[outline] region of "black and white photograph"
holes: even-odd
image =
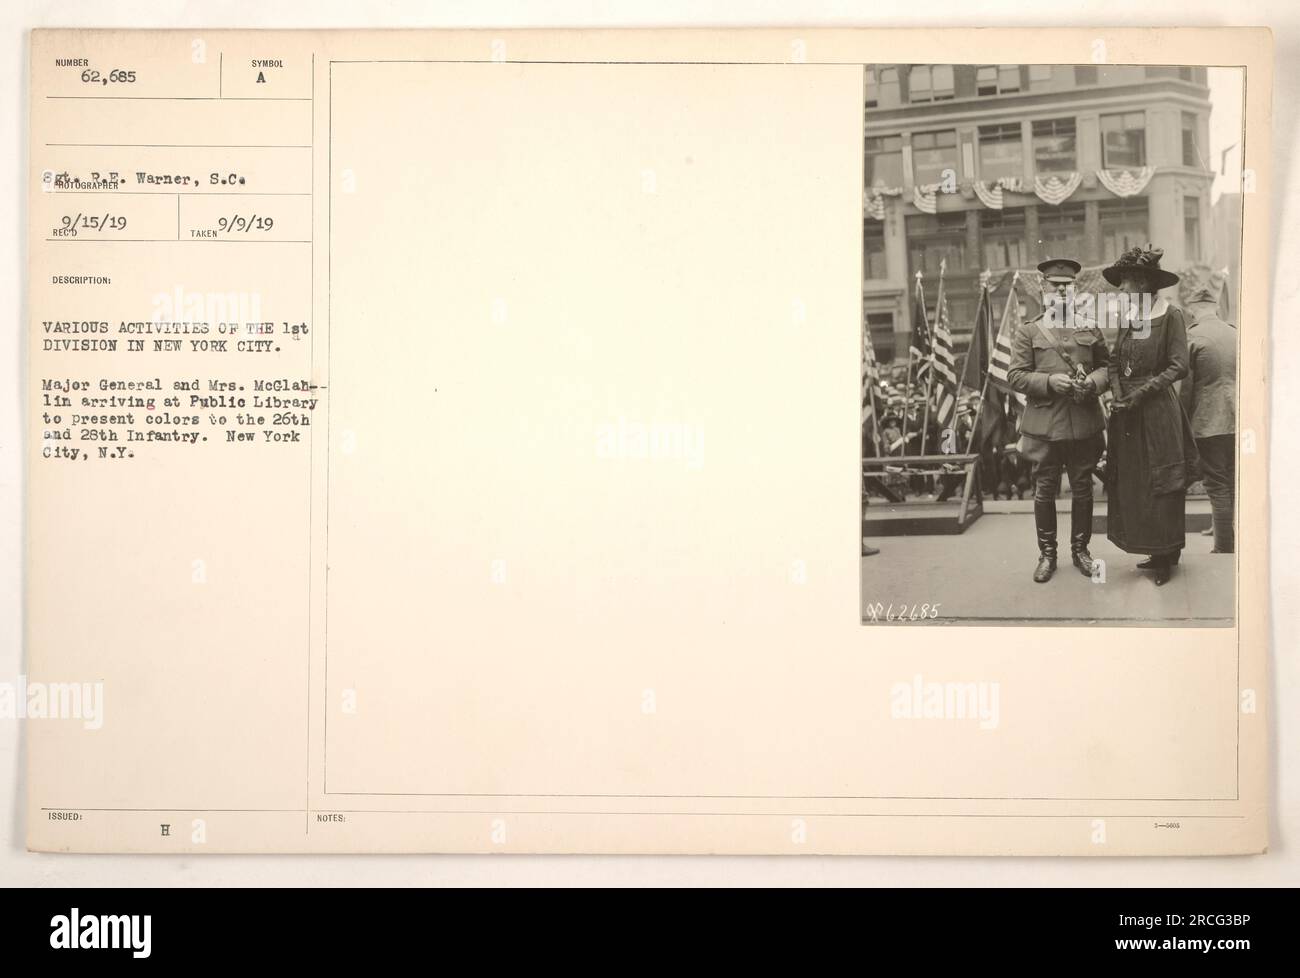
[[[1252,191],[1242,129],[1243,71],[1238,68],[1125,65],[979,64],[880,64],[866,68],[863,253],[861,617],[864,623],[924,622],[1228,626],[1235,620],[1234,506],[1237,453],[1252,446],[1237,430],[1237,319],[1243,195]]]

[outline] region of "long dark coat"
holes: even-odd
[[[1191,429],[1173,386],[1188,373],[1187,331],[1182,311],[1170,306],[1162,316],[1152,319],[1149,334],[1144,337],[1126,325],[1120,329],[1107,369],[1113,393],[1133,405],[1127,410],[1113,411],[1109,425],[1107,480],[1107,539],[1126,552],[1145,554],[1171,554],[1185,546],[1185,493],[1188,484],[1196,478],[1197,452]]]

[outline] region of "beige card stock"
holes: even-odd
[[[28,664],[9,704],[29,715],[28,845],[49,852],[460,852],[1210,854],[1267,848],[1267,337],[1271,40],[1264,30],[1051,30],[1047,31],[211,32],[39,31],[31,35]],[[904,63],[1240,65],[1249,191],[1242,195],[1237,611],[1232,627],[978,626],[955,622],[863,623],[861,538],[864,165],[867,65]],[[1052,600],[1032,582],[1030,538],[1008,582],[1026,604]]]

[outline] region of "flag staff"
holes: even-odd
[[[930,402],[932,394],[932,384],[933,380],[932,371],[927,374],[925,396],[925,403],[922,422],[921,441],[920,453],[924,456],[926,453],[926,445],[928,430],[928,419],[930,407]],[[930,361],[933,368],[933,354],[931,354]]]
[[[910,335],[903,409],[903,422],[901,451],[904,455],[908,454],[908,426],[910,418],[913,377],[913,361],[916,344],[914,329]],[[916,287],[913,301],[919,304],[922,320],[925,320],[924,299],[922,280],[922,272],[919,268],[915,274]],[[915,315],[913,315],[913,328],[915,325]],[[926,327],[928,331],[928,321]]]
[[[910,412],[912,385],[912,373],[913,351],[909,346],[903,409],[903,419],[901,453],[907,455],[908,424]]]
[[[925,403],[922,425],[920,452],[923,458],[927,453],[926,443],[928,432],[928,421],[930,410],[933,386],[934,364],[933,345],[930,354],[930,362],[931,368],[927,373]],[[925,491],[934,493],[937,497],[939,490],[939,486],[932,474],[927,474],[924,478]],[[938,320],[938,309],[936,309],[936,323]]]
[[[966,454],[971,454],[974,442],[982,414],[990,380],[990,375],[986,372],[985,378],[980,393],[980,400],[977,406],[975,417],[972,422],[972,427],[966,448]]]

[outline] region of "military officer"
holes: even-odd
[[[1082,267],[1075,260],[1058,258],[1046,260],[1037,266],[1045,278],[1044,313],[1020,325],[1015,334],[1008,377],[1011,388],[1025,395],[1027,401],[1021,422],[1020,453],[1031,462],[1034,491],[1034,514],[1039,557],[1032,579],[1041,584],[1051,579],[1057,564],[1057,525],[1056,502],[1062,467],[1067,472],[1072,496],[1070,543],[1072,561],[1082,574],[1091,577],[1094,564],[1088,548],[1091,536],[1093,508],[1093,474],[1104,446],[1104,419],[1098,395],[1107,387],[1108,349],[1097,323],[1074,302],[1074,282]]]

